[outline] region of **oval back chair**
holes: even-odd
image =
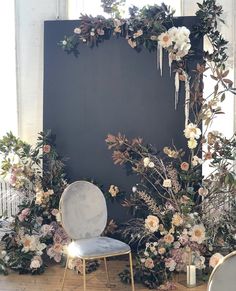
[[[78,181],[71,184],[66,188],[61,197],[60,203],[60,207],[62,214],[62,224],[65,230],[71,239],[76,240],[100,236],[104,230],[107,222],[107,211],[106,202],[103,194],[99,188],[93,184],[89,182],[85,181]]]
[[[225,290],[230,291],[235,291],[236,289],[236,250],[223,258],[217,265],[212,272],[212,273],[209,279],[208,286],[208,291],[221,291]]]
[[[101,190],[95,185],[86,181],[76,181],[68,186],[64,191],[61,197],[60,204],[60,213],[63,227],[72,241],[69,245],[68,248],[67,260],[64,273],[61,290],[63,291],[69,259],[73,257],[81,258],[83,262],[83,279],[84,291],[86,290],[86,260],[103,258],[107,276],[108,288],[110,285],[106,259],[108,257],[129,254],[132,291],[134,291],[134,285],[132,261],[132,256],[130,247],[126,243],[107,237],[101,236],[101,235],[105,228],[107,221],[107,208],[104,196]]]

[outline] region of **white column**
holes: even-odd
[[[236,36],[235,38],[236,30],[236,19],[235,21],[236,13],[236,5],[235,0],[220,0],[216,2],[223,6],[224,13],[222,17],[225,21],[226,25],[220,23],[220,30],[225,38],[225,39],[229,41],[229,48],[228,52],[230,56],[227,66],[229,66],[230,70],[229,78],[234,81],[234,88],[236,83],[236,63],[235,59],[236,53]],[[217,130],[223,133],[226,137],[231,137],[236,129],[236,107],[235,96],[229,93],[228,93],[225,100],[222,104],[222,108],[225,114],[217,117],[212,125],[211,130]],[[183,14],[184,16],[188,16],[195,15],[195,13],[198,8],[196,1],[188,0],[182,0]],[[210,77],[207,77],[207,83],[205,83],[205,96],[213,91],[214,81],[212,81]],[[206,43],[205,45],[205,49],[208,49]]]
[[[67,16],[67,0],[15,0],[16,20],[16,43],[17,65],[18,106],[18,116],[19,136],[24,140],[31,143],[35,142],[38,132],[42,131],[43,117],[43,25],[45,20],[56,20],[56,18],[65,19]]]

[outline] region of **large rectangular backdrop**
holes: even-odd
[[[173,141],[177,147],[186,147],[186,140],[183,136],[184,122],[184,87],[182,91],[177,111],[174,107],[174,78],[170,76],[167,57],[165,55],[163,77],[156,67],[156,52],[151,53],[144,49],[139,53],[130,47],[124,38],[113,38],[102,43],[92,49],[85,44],[78,45],[80,53],[77,58],[72,54],[68,55],[58,46],[58,42],[63,39],[65,35],[69,35],[73,33],[74,28],[78,26],[78,21],[46,21],[44,35],[44,96],[43,129],[51,129],[57,135],[57,147],[60,154],[70,159],[66,162],[69,181],[87,178],[93,178],[99,183],[106,186],[114,184],[129,192],[136,181],[135,177],[127,177],[123,169],[113,164],[110,151],[108,151],[104,140],[108,133],[116,134],[120,132],[129,137],[143,137],[146,142],[154,145],[161,150],[165,145],[171,145]],[[191,30],[193,25],[197,22],[197,17],[182,17],[175,20],[175,26],[186,26]],[[123,220],[124,213],[117,206],[110,209],[114,218]],[[193,49],[202,49],[202,39],[195,39],[191,39]],[[191,59],[191,67],[194,68],[199,60]]]

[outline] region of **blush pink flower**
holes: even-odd
[[[169,258],[165,260],[165,264],[166,268],[170,269],[168,270],[170,271],[174,271],[176,266],[176,262],[171,258]]]
[[[17,178],[15,174],[13,172],[10,176],[9,182],[13,187],[15,185]]]
[[[28,208],[24,208],[26,209],[23,209],[21,213],[25,216],[28,216],[29,212],[30,214],[30,209]]]
[[[59,213],[59,210],[57,209],[53,209],[51,212],[52,215],[55,216]]]
[[[23,222],[25,219],[25,217],[22,213],[18,215],[18,218],[20,222]]]
[[[186,171],[190,170],[189,169],[189,164],[186,162],[182,162],[180,166],[181,168],[181,170]]]
[[[46,153],[50,153],[51,149],[51,146],[47,144],[43,146],[43,152]]]

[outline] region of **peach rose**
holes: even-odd
[[[202,187],[198,189],[198,194],[203,197],[207,196],[209,192],[208,189]]]
[[[182,162],[180,166],[181,168],[181,170],[186,171],[190,170],[189,169],[189,164],[186,162]]]
[[[161,247],[158,249],[158,253],[161,255],[163,255],[166,251],[167,250],[163,247]]]
[[[151,258],[147,258],[145,261],[145,267],[150,269],[154,268],[154,263],[152,259]]]
[[[211,256],[209,263],[209,267],[210,265],[213,269],[223,258],[223,255],[222,255],[219,253],[215,253],[215,254]]]
[[[173,235],[172,235],[168,233],[168,235],[167,233],[164,237],[164,241],[168,244],[170,244],[174,242],[174,238]]]

